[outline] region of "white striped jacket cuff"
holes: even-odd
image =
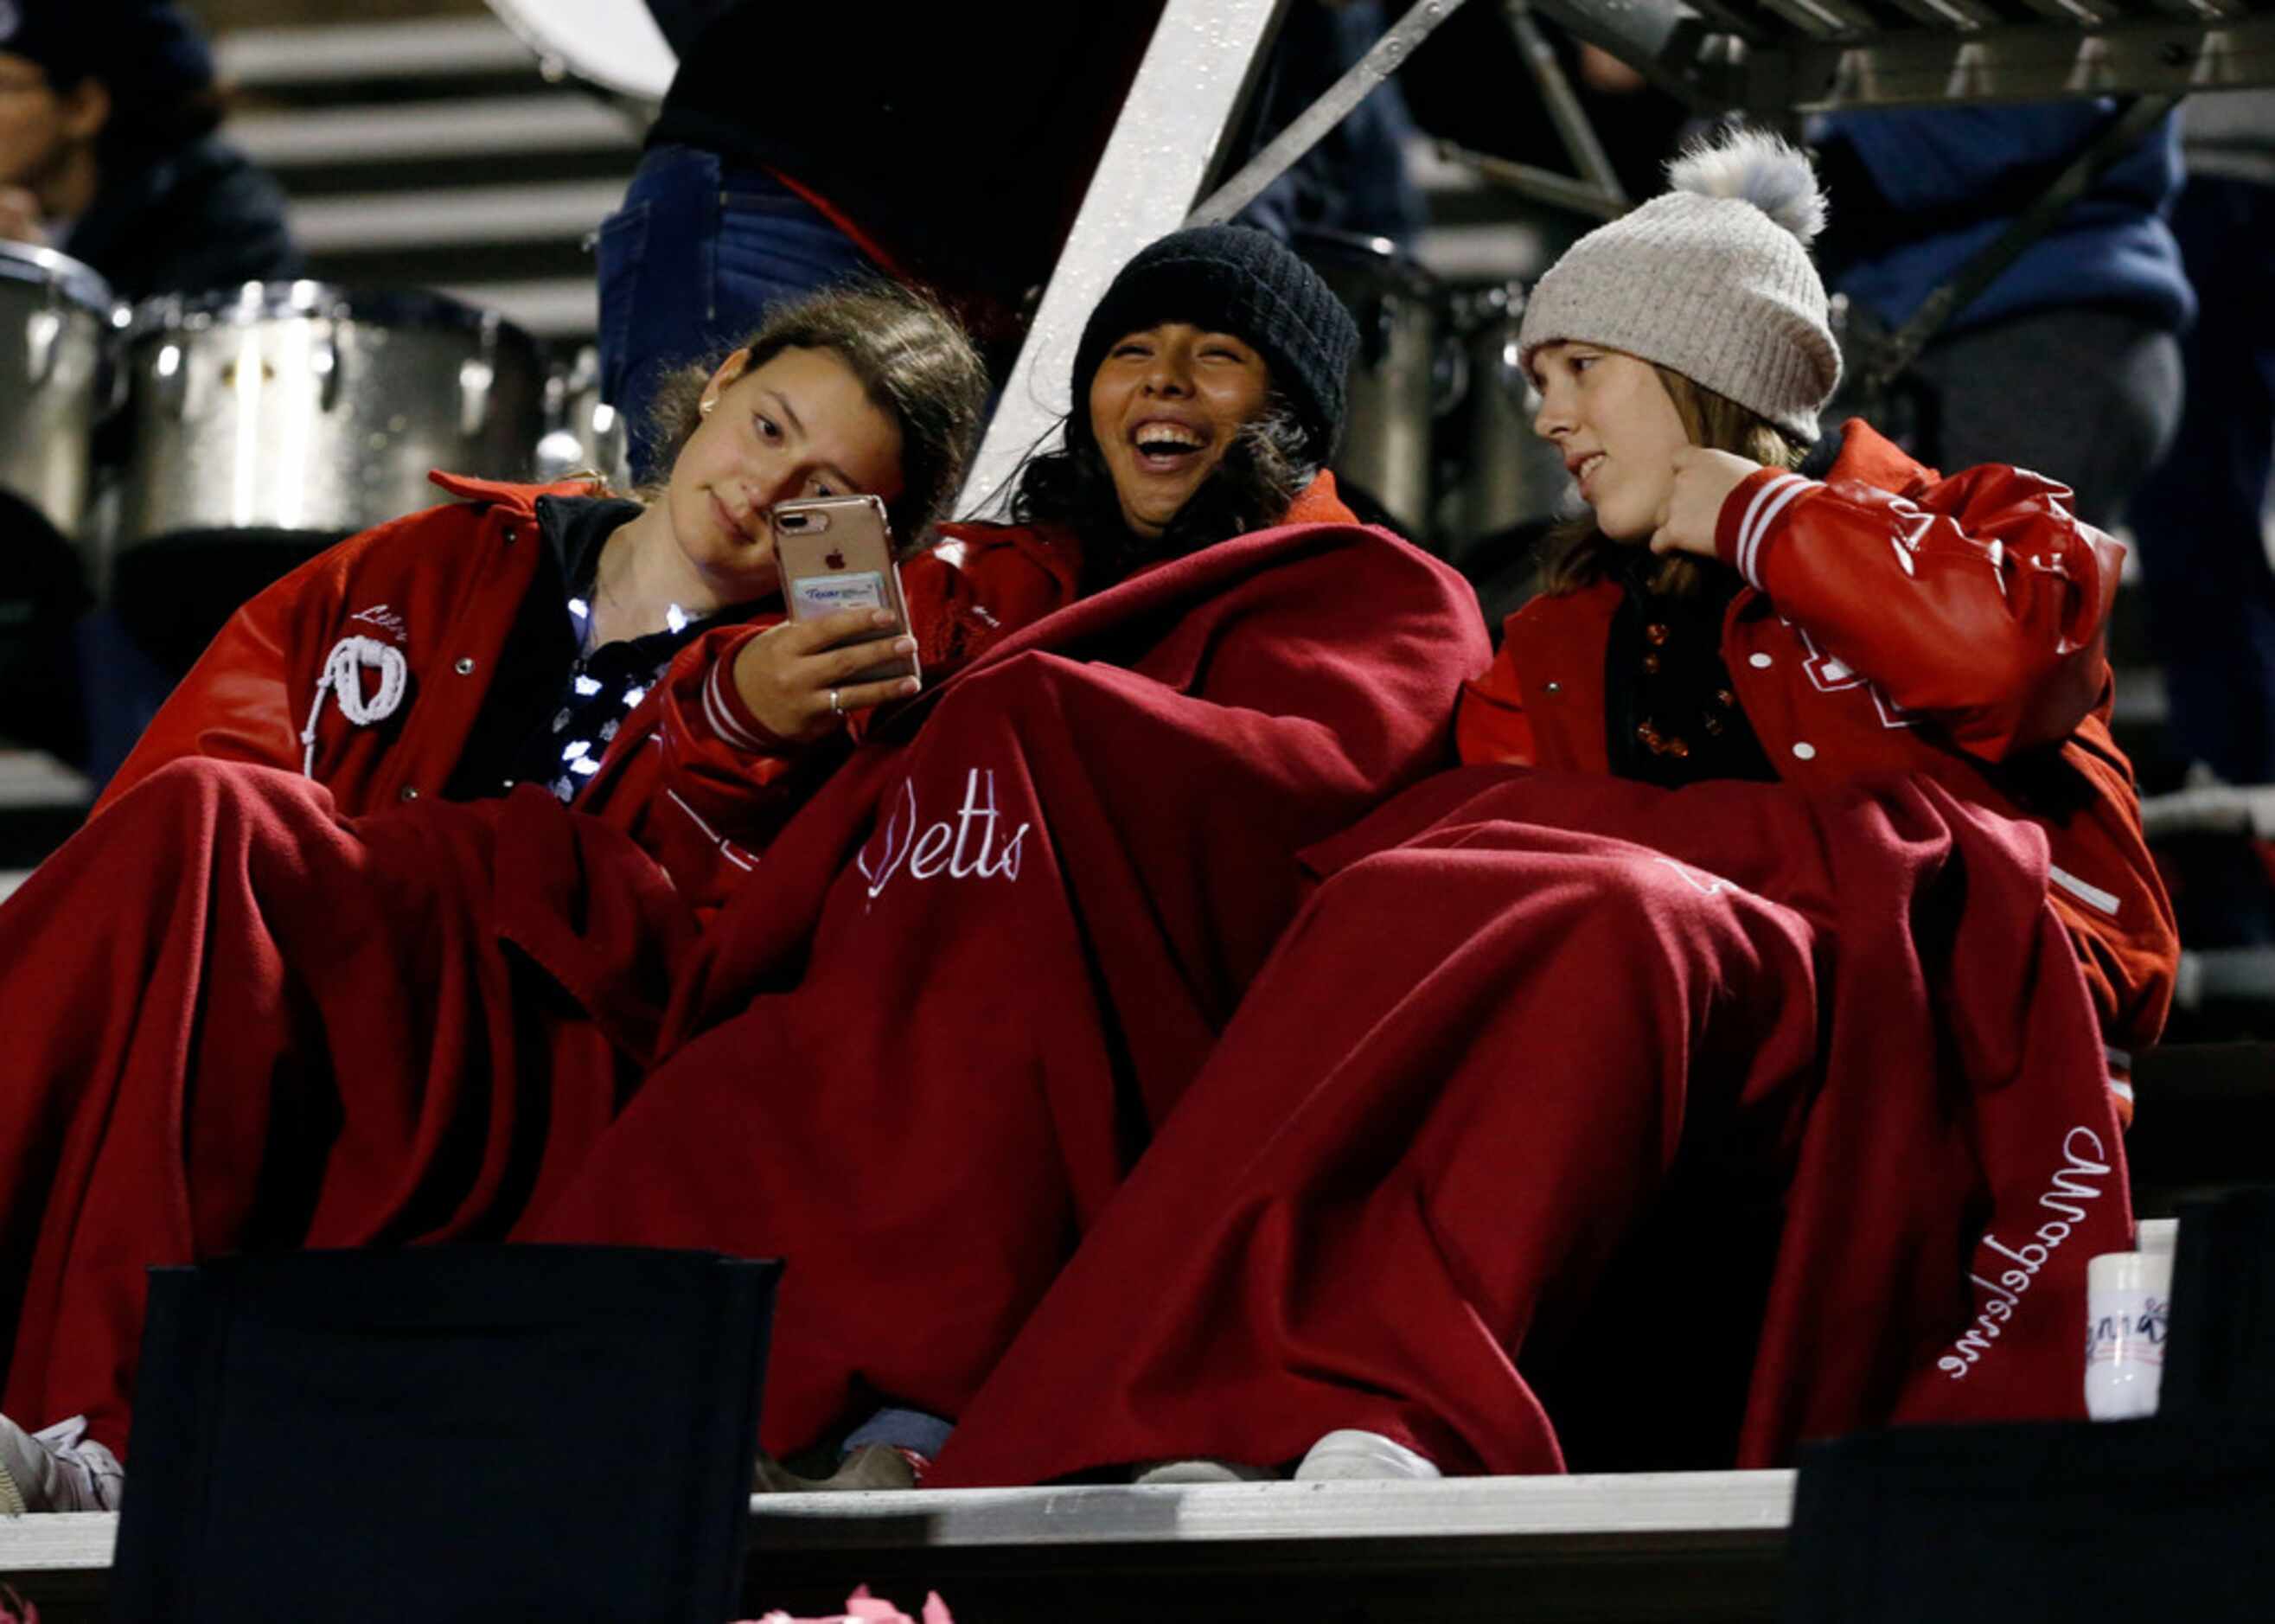
[[[1774,521],[1795,498],[1816,487],[1816,482],[1790,472],[1783,472],[1762,483],[1751,495],[1740,524],[1734,562],[1745,581],[1757,590],[1767,591],[1759,571],[1759,559],[1763,541]]]
[[[731,706],[724,687],[734,649],[714,661],[702,685],[702,709],[706,722],[719,737],[736,748],[752,753],[770,753],[780,748],[779,742],[760,735],[737,719]]]

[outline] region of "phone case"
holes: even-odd
[[[906,633],[908,618],[884,503],[873,495],[813,498],[775,504],[769,517],[789,618],[808,620],[848,608],[882,608],[895,615],[896,623],[856,641],[888,640]],[[852,675],[848,683],[866,683],[921,674],[914,653],[896,657]]]

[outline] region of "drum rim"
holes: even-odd
[[[587,49],[575,35],[557,34],[548,26],[546,18],[524,0],[485,0],[488,11],[541,63],[557,64],[560,71],[611,94],[653,108],[665,98],[678,60],[665,39],[665,55],[674,68],[661,87],[621,71],[616,64]],[[634,9],[654,26],[652,12],[643,4]]]
[[[125,338],[132,344],[161,336],[220,327],[243,327],[276,320],[324,320],[477,333],[494,328],[501,343],[537,351],[535,335],[502,313],[428,288],[379,289],[300,279],[241,283],[232,288],[199,293],[160,294],[132,306]]]
[[[0,278],[18,283],[34,283],[56,288],[100,320],[109,321],[120,305],[107,281],[90,266],[59,251],[39,245],[0,240]]]
[[[1298,257],[1310,261],[1313,245],[1345,263],[1362,268],[1387,282],[1401,283],[1410,294],[1432,298],[1444,296],[1447,282],[1389,238],[1377,234],[1302,225],[1290,233],[1290,245]]]

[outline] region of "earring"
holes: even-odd
[[[707,399],[702,400],[699,404],[699,415],[707,417],[710,414],[716,403],[716,397]]]

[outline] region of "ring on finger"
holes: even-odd
[[[833,687],[828,692],[829,706],[833,714],[840,716],[843,714],[841,701],[840,691]]]

